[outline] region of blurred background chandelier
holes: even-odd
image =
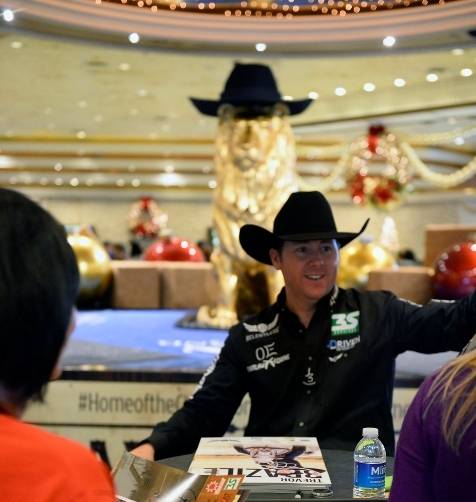
[[[259,17],[263,16],[280,18],[307,15],[324,15],[339,16],[354,15],[362,12],[386,11],[393,9],[420,7],[431,5],[442,5],[459,0],[255,0],[244,1],[217,0],[213,1],[189,0],[90,0],[98,5],[109,3],[119,4],[129,7],[148,9],[152,12],[163,10],[193,12],[231,16]]]

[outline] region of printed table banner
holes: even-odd
[[[157,422],[167,420],[196,389],[196,383],[116,382],[59,380],[51,383],[44,403],[34,403],[28,409],[24,417],[27,421],[64,436],[72,438],[92,447],[112,466],[118,461],[126,447],[145,438]],[[395,388],[392,412],[397,436],[400,429],[403,418],[417,389],[411,388]],[[246,395],[234,418],[229,433],[242,436],[249,416],[250,398]]]

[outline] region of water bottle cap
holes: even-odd
[[[365,437],[373,438],[377,438],[378,436],[378,428],[369,427],[365,427],[362,431],[362,435]]]

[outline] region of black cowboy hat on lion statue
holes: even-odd
[[[202,114],[215,117],[218,116],[219,108],[225,104],[230,104],[250,111],[255,110],[257,115],[260,111],[279,103],[285,105],[289,111],[289,115],[296,115],[303,112],[311,103],[312,99],[290,100],[291,101],[284,100],[278,89],[276,81],[272,72],[268,66],[259,64],[244,64],[236,63],[227,80],[224,88],[218,100],[210,100],[194,98],[190,98],[192,102],[195,106]]]

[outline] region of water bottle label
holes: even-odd
[[[380,489],[385,486],[386,463],[375,463],[371,464],[367,463],[355,462],[354,471],[354,486],[365,488],[369,488]]]

